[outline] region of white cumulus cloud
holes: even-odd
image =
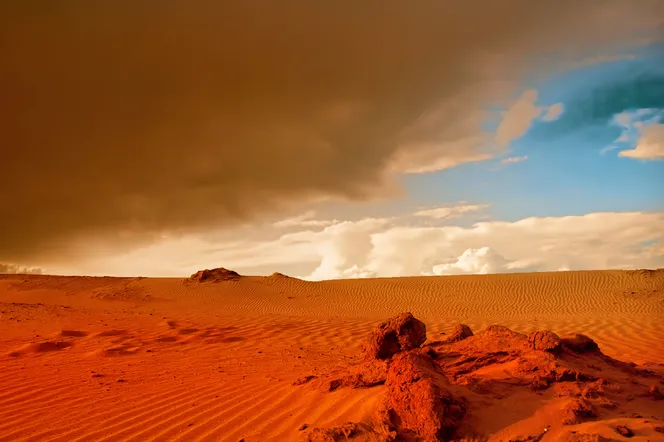
[[[664,158],[664,124],[653,124],[648,126],[642,127],[639,140],[633,149],[622,150],[618,156],[638,159],[651,160]]]
[[[508,269],[508,265],[510,261],[503,256],[488,247],[483,247],[478,249],[467,249],[453,262],[441,264],[433,266],[432,273],[436,275],[473,274],[480,274],[499,273]]]
[[[622,132],[618,139],[614,143],[626,143],[631,144],[631,148],[624,149],[619,152],[617,156],[635,159],[648,160],[655,160],[664,158],[664,123],[661,122],[664,117],[664,112],[659,109],[644,108],[631,111],[627,111],[617,114],[613,118],[613,124],[622,128]],[[618,149],[618,146],[610,145],[601,150],[602,155],[611,150]]]
[[[428,227],[416,226],[391,226],[365,232],[368,238],[362,242],[366,257],[354,256],[353,263],[366,272],[373,272],[377,276],[400,276],[426,274],[450,274],[527,271],[553,271],[563,268],[574,270],[591,269],[613,269],[664,266],[664,213],[627,212],[623,213],[595,213],[579,216],[551,217],[532,217],[513,222],[501,221],[481,222],[467,228],[456,226]],[[326,250],[321,256],[323,262],[342,263],[345,259],[340,248]],[[343,277],[343,271],[349,267],[338,266],[335,272],[330,266],[325,276]],[[314,273],[309,277],[316,280],[321,273]]]
[[[318,230],[306,229],[286,233],[273,228],[268,235],[260,236],[265,227],[256,226],[256,233],[246,231],[217,237],[209,231],[195,236],[169,237],[148,247],[123,254],[108,256],[82,262],[76,270],[63,268],[51,270],[56,273],[72,273],[98,275],[186,276],[199,269],[222,266],[247,274],[267,275],[276,271],[313,280],[345,278],[407,276],[427,274],[450,274],[601,269],[656,268],[664,267],[664,212],[604,212],[573,216],[545,217],[530,217],[514,221],[482,221],[469,226],[447,225],[430,226],[426,217],[375,218],[339,222]]]

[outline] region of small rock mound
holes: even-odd
[[[464,324],[457,324],[454,328],[451,334],[445,342],[451,343],[460,341],[465,339],[474,335],[470,327]]]
[[[657,385],[651,385],[648,391],[648,395],[654,400],[658,401],[664,399],[664,396]]]
[[[582,334],[573,334],[575,335],[567,336],[561,339],[562,344],[567,348],[572,351],[578,353],[584,353],[593,352],[599,350],[599,348],[596,342],[590,338]]]
[[[552,352],[558,350],[561,345],[561,341],[558,335],[550,331],[538,331],[531,333],[528,337],[528,341],[531,348],[535,350],[548,351]]]
[[[624,437],[629,438],[633,437],[634,435],[633,431],[626,426],[624,425],[618,425],[615,430],[617,433]]]
[[[222,268],[216,268],[214,269],[209,269],[201,270],[191,275],[188,281],[201,283],[206,282],[212,282],[231,281],[238,280],[242,276],[235,271]]]
[[[426,325],[408,312],[399,314],[376,327],[369,338],[365,343],[363,347],[363,351],[369,358],[382,359],[387,359],[400,352],[414,349],[420,347],[426,340]]]

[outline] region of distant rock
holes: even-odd
[[[275,279],[298,279],[279,272],[275,272],[269,276],[268,277],[268,278]]]
[[[212,282],[233,281],[241,279],[241,275],[234,271],[223,268],[216,268],[214,269],[209,269],[201,270],[191,275],[188,281],[201,283],[206,282]]]

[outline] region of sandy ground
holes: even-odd
[[[292,385],[303,376],[324,376],[336,367],[355,364],[361,360],[360,346],[376,324],[401,312],[409,312],[426,323],[428,342],[444,337],[458,323],[468,324],[476,333],[494,323],[518,331],[551,330],[558,334],[582,333],[594,339],[605,354],[622,361],[631,361],[657,372],[664,366],[664,271],[601,271],[305,282],[284,276],[244,277],[222,282],[202,283],[179,279],[71,277],[0,275],[0,441],[28,440],[87,441],[123,440],[296,441],[304,437],[303,424],[310,429],[368,420],[385,394],[384,384],[373,388],[341,388],[331,392],[308,385]],[[481,410],[468,411],[476,435],[507,441],[526,431],[552,425],[552,430],[538,440],[567,440],[571,427],[559,428],[549,410],[554,395],[526,390],[505,397],[487,399]],[[632,440],[664,440],[664,435],[651,429],[664,423],[664,402],[637,397],[577,427],[618,440],[625,439],[610,429],[622,420],[636,432]]]

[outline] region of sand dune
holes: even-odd
[[[397,278],[309,282],[278,275],[264,277],[244,276],[207,280],[135,278],[107,278],[0,275],[0,433],[0,441],[27,440],[88,441],[111,440],[296,441],[314,427],[325,428],[369,420],[381,402],[386,386],[328,392],[293,383],[304,376],[323,376],[340,366],[357,364],[361,359],[360,344],[378,322],[407,310],[427,324],[427,343],[445,338],[456,324],[466,323],[476,332],[496,323],[522,333],[547,329],[559,334],[580,333],[593,337],[605,355],[658,371],[664,362],[664,271],[595,271],[474,276]],[[525,414],[518,404],[523,395],[515,395],[487,402],[486,407],[501,415],[490,426],[486,420],[478,423],[477,434],[509,441],[510,431],[541,424],[551,417],[546,394],[537,413]],[[643,405],[642,418],[632,418],[627,404],[623,418],[636,434],[632,440],[659,440],[651,430],[657,417],[664,418],[664,401]],[[619,440],[623,436],[602,433],[609,427],[595,421],[579,424],[579,429]],[[571,427],[544,435],[541,440],[574,440]]]

